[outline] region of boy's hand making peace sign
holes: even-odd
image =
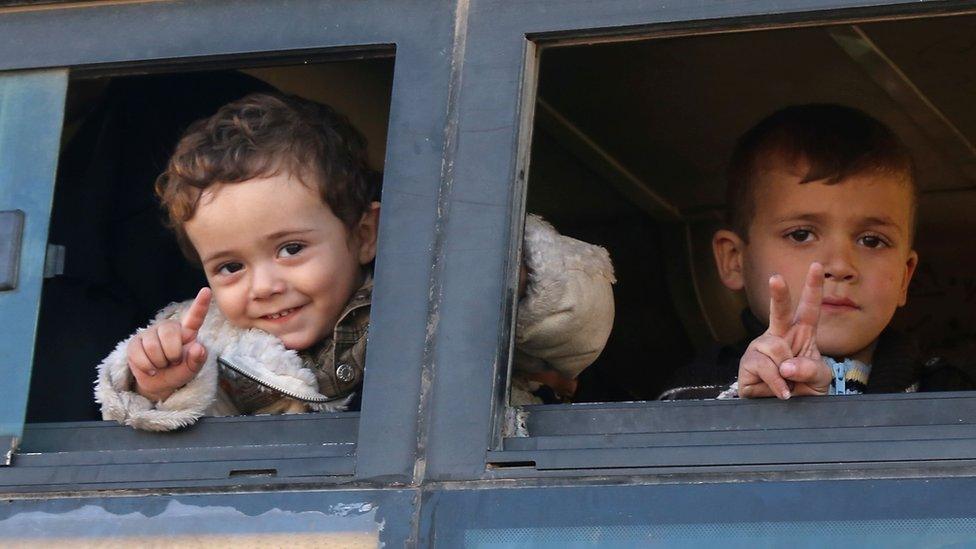
[[[769,327],[766,332],[752,341],[740,360],[738,375],[738,392],[741,397],[750,398],[775,396],[786,400],[792,395],[824,395],[828,393],[833,373],[822,360],[816,342],[816,336],[822,301],[824,277],[824,267],[818,263],[811,263],[796,311],[791,310],[790,291],[784,279],[777,274],[769,278],[770,302]]]
[[[136,380],[136,389],[139,394],[155,402],[164,400],[195,377],[205,362],[208,350],[195,339],[208,310],[211,298],[211,289],[204,287],[198,294],[180,321],[166,320],[153,324],[132,338],[127,346],[127,360],[129,368]]]

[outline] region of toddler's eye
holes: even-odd
[[[222,274],[227,275],[235,273],[239,271],[243,268],[242,264],[238,262],[229,262],[221,265],[218,269],[218,273]]]
[[[807,242],[813,239],[813,235],[812,231],[804,229],[797,229],[787,234],[787,237],[796,242]]]
[[[306,247],[302,244],[296,243],[289,243],[279,249],[278,253],[278,257],[281,258],[290,257],[296,255],[302,251]]]
[[[859,239],[859,243],[864,246],[870,248],[880,248],[887,247],[888,243],[881,238],[877,236],[870,235],[866,235]]]

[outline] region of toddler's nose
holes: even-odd
[[[252,275],[250,293],[252,299],[264,299],[283,292],[284,290],[284,282],[278,275],[277,270],[272,267],[256,266],[252,270]]]

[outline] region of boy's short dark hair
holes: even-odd
[[[345,117],[328,106],[295,96],[257,92],[224,105],[213,116],[194,122],[179,141],[165,171],[156,180],[156,190],[184,254],[192,261],[199,263],[199,259],[182,225],[194,216],[203,190],[217,184],[230,184],[260,177],[271,177],[286,170],[306,184],[317,188],[323,201],[348,228],[355,226],[372,201],[378,199],[378,180],[367,168],[366,140]]]
[[[809,165],[801,183],[823,180],[829,185],[866,172],[889,173],[903,176],[912,194],[912,220],[917,201],[913,162],[905,145],[886,125],[860,110],[836,104],[808,104],[786,107],[769,115],[741,136],[736,145],[727,171],[727,221],[731,229],[747,242],[749,225],[755,213],[755,190],[760,161],[771,160],[794,165],[804,162]]]

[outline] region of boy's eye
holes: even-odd
[[[867,235],[859,238],[859,243],[864,246],[870,248],[880,248],[888,246],[888,243],[884,241],[881,237],[871,235]]]
[[[787,234],[787,237],[796,242],[807,242],[812,239],[813,235],[812,231],[804,229],[797,229]]]
[[[289,243],[279,249],[278,253],[278,257],[281,258],[290,257],[296,255],[302,251],[306,247],[302,244],[296,243]]]
[[[235,273],[243,268],[242,264],[238,262],[233,262],[222,264],[218,269],[218,273],[227,275]]]

